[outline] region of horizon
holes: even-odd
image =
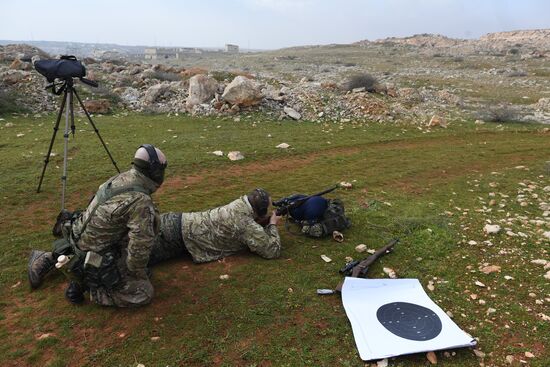
[[[239,45],[241,49],[266,50],[312,45],[347,44],[364,40],[375,40],[393,37],[408,37],[418,34],[436,34],[459,39],[476,39],[487,33],[550,28],[550,3],[542,0],[527,0],[523,2],[490,0],[479,1],[467,0],[421,0],[413,2],[405,0],[346,0],[338,2],[329,0],[236,0],[228,3],[221,0],[188,1],[184,4],[168,0],[160,0],[152,4],[145,0],[111,2],[100,0],[89,6],[82,2],[62,0],[58,1],[55,8],[37,0],[30,0],[24,3],[9,3],[0,5],[0,40],[23,42],[66,42],[146,47],[179,47],[220,48],[227,43]],[[58,19],[64,19],[67,26],[61,27]],[[58,9],[74,9],[69,13]],[[27,19],[21,22],[20,14]],[[82,15],[75,16],[79,9]]]

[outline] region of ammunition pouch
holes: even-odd
[[[112,252],[108,252],[101,254],[91,251],[84,252],[74,245],[65,239],[54,240],[54,246],[53,253],[54,259],[61,255],[70,256],[70,261],[60,269],[70,278],[91,289],[104,288],[109,290],[117,287],[120,283],[122,278],[117,265],[117,261],[118,257]]]
[[[83,264],[84,274],[84,283],[91,289],[104,288],[109,290],[114,289],[119,285],[122,279],[120,272],[117,265],[117,256],[111,252],[107,252],[102,255],[91,251],[87,251]]]

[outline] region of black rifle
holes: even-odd
[[[297,195],[288,196],[271,203],[276,207],[276,215],[280,216],[285,215],[292,209],[297,208],[308,200],[312,197],[319,196],[329,193],[335,190],[340,185],[335,185],[327,189],[318,193],[297,198],[292,198]]]
[[[399,238],[395,238],[383,247],[379,249],[372,255],[360,261],[354,261],[348,264],[339,271],[346,276],[365,278],[367,277],[367,273],[370,265],[372,265],[378,258],[391,251],[395,245],[399,242]]]

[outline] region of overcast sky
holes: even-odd
[[[349,43],[364,39],[370,40],[392,36],[405,36],[421,33],[437,33],[460,38],[476,38],[485,33],[521,29],[550,28],[550,0],[224,0],[98,0],[92,1],[70,0],[0,0],[0,40],[36,40],[112,43],[128,45],[218,47],[228,43],[239,44],[242,48],[268,49],[311,44]]]

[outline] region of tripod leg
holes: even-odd
[[[108,149],[97,128],[89,114],[82,102],[76,91],[77,90],[73,90],[76,97],[80,105],[92,126],[95,132],[103,146],[109,157],[111,161],[116,169],[119,174],[121,172],[120,171],[109,150]]]
[[[57,119],[53,129],[53,133],[47,153],[44,160],[44,164],[37,189],[37,193],[40,193],[41,187],[47,166],[49,162],[50,156],[59,126],[60,120],[64,110],[67,98],[67,91],[65,91],[60,109],[58,113]]]
[[[65,197],[67,182],[68,151],[69,125],[69,118],[73,119],[73,99],[72,101],[73,94],[73,90],[71,86],[67,86],[67,93],[68,99],[65,119],[64,142],[64,150],[63,173],[61,178],[62,182],[61,210],[65,209]],[[74,121],[72,123],[74,126]]]

